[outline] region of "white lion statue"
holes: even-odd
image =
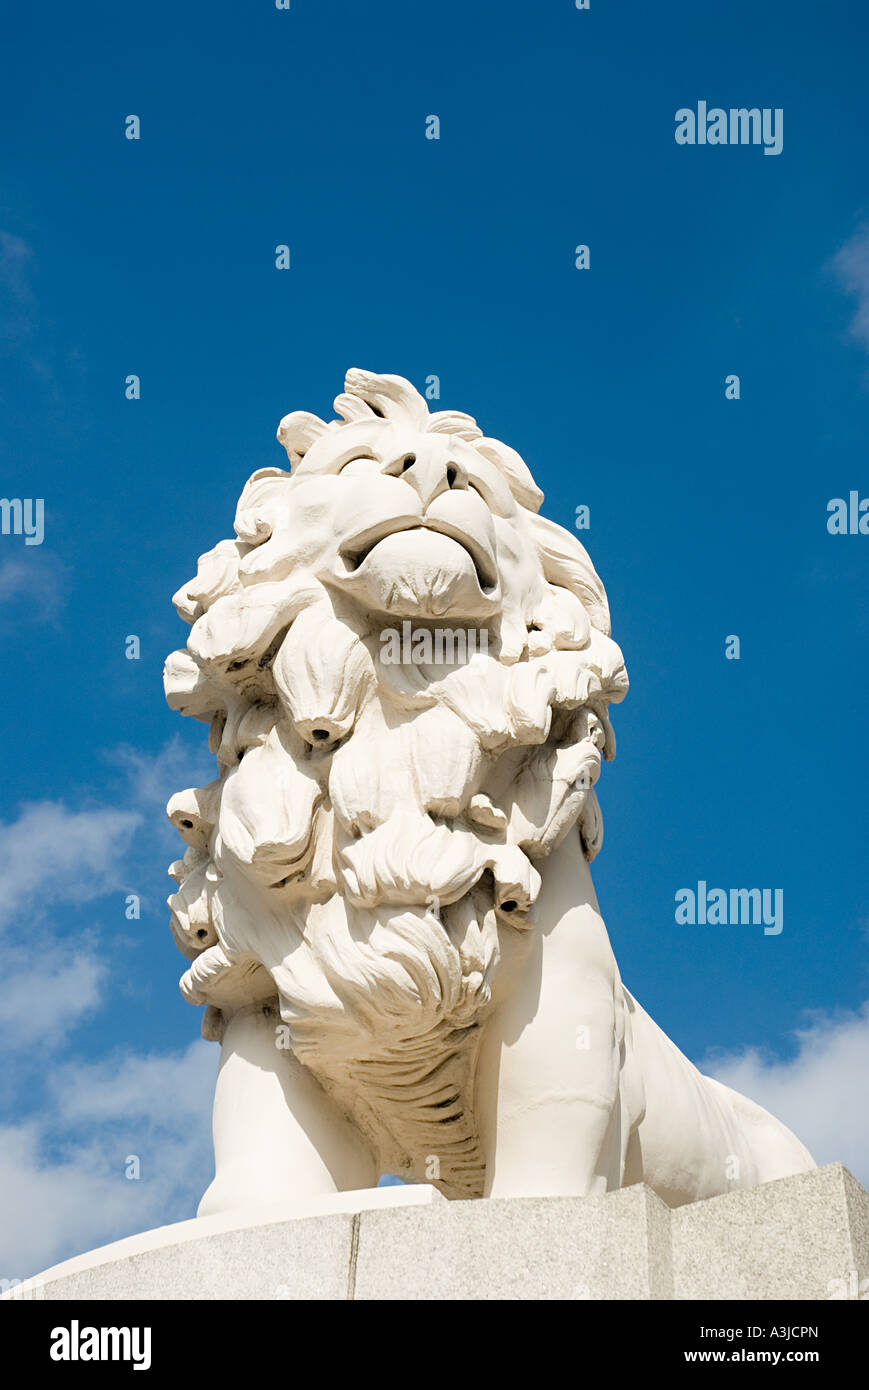
[[[373,1186],[382,1171],[434,1184],[450,1199],[511,1195],[589,1195],[644,1181],[672,1206],[814,1167],[807,1149],[768,1112],[696,1070],[623,988],[587,867],[603,839],[595,783],[615,744],[608,710],[629,688],[621,651],[611,638],[606,592],[577,538],[537,513],[543,497],[521,457],[458,411],[431,412],[409,381],[351,369],[332,422],[294,411],[278,427],[291,467],[258,469],[241,493],[234,534],[199,559],[197,575],[174,598],[191,630],[186,649],[169,656],[164,680],[170,707],[208,723],[219,776],[210,784],[173,795],[167,812],[189,848],[170,871],[179,887],[169,900],[175,941],[191,963],[180,984],[187,1000],[206,1007],[202,1032],[223,1044],[214,1108],[215,1176],[199,1213]]]

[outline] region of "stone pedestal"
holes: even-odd
[[[300,1206],[263,1207],[189,1221],[128,1238],[52,1268],[5,1297],[58,1299],[557,1299],[640,1300],[869,1299],[869,1195],[841,1164],[670,1210],[642,1184],[596,1198],[530,1198],[448,1202],[431,1186],[394,1187],[339,1194]]]

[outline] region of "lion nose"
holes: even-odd
[[[467,472],[460,464],[448,456],[425,453],[407,453],[400,462],[398,474],[419,493],[424,511],[435,497],[448,490],[467,487]]]

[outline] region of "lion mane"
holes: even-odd
[[[241,1008],[272,1006],[294,1053],[363,1130],[386,1169],[420,1177],[426,1155],[439,1155],[441,1190],[456,1198],[482,1192],[483,1162],[473,1114],[474,1066],[508,934],[532,932],[542,861],[570,833],[578,834],[588,860],[601,847],[602,821],[594,786],[615,745],[607,708],[627,693],[622,653],[612,639],[605,589],[576,537],[537,513],[543,498],[522,458],[457,411],[430,412],[424,398],[403,378],[350,370],[329,423],[305,411],[288,414],[277,429],[291,467],[258,469],[243,487],[234,534],[199,559],[197,575],[174,596],[177,611],[192,626],[186,646],[165,663],[165,690],[170,707],[209,724],[218,778],[173,796],[166,809],[189,848],[170,870],[179,887],[169,901],[174,939],[191,963],[180,984],[185,998],[206,1008],[203,1033],[219,1040],[225,1018]],[[387,639],[405,624],[426,633],[445,620],[471,637],[454,660],[389,660]]]

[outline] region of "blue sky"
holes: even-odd
[[[165,865],[178,853],[161,811],[170,792],[210,776],[204,731],[164,708],[161,662],[185,637],[169,599],[203,551],[230,532],[235,499],[253,468],[282,462],[273,430],[290,408],[327,414],[349,365],[441,382],[441,406],[465,410],[522,453],[546,494],[544,513],[570,527],[580,504],[591,508],[586,543],[606,585],[633,689],[615,717],[620,750],[600,783],[607,838],[593,875],[624,980],[680,1047],[782,1114],[824,1162],[839,1157],[869,1182],[869,1121],[852,1099],[869,1066],[866,816],[869,537],[827,533],[828,499],[869,493],[869,190],[865,157],[867,13],[860,3],[606,3],[399,3],[185,4],[49,4],[7,18],[0,62],[0,494],[45,500],[44,544],[0,535],[0,637],[4,673],[0,888],[5,980],[0,997],[0,1277],[15,1278],[118,1235],[189,1215],[210,1177],[209,1104],[217,1050],[198,1041],[198,1018],[176,992],[182,964],[167,930]],[[783,109],[783,151],[675,144],[674,113],[698,103]],[[697,884],[783,889],[784,931],[676,924],[674,893]],[[141,919],[125,919],[125,894],[141,895]],[[275,270],[276,245],[291,246],[291,270]],[[127,115],[141,117],[141,140],[124,139]],[[141,400],[124,399],[127,375],[141,377]],[[741,660],[724,659],[727,635],[741,637]],[[740,375],[741,399],[725,400],[727,374]],[[141,638],[141,660],[125,659],[126,635]],[[574,268],[577,244],[590,246],[591,269]],[[142,1160],[138,1182],[123,1176],[129,1154]],[[425,139],[427,115],[440,116],[440,140]]]

